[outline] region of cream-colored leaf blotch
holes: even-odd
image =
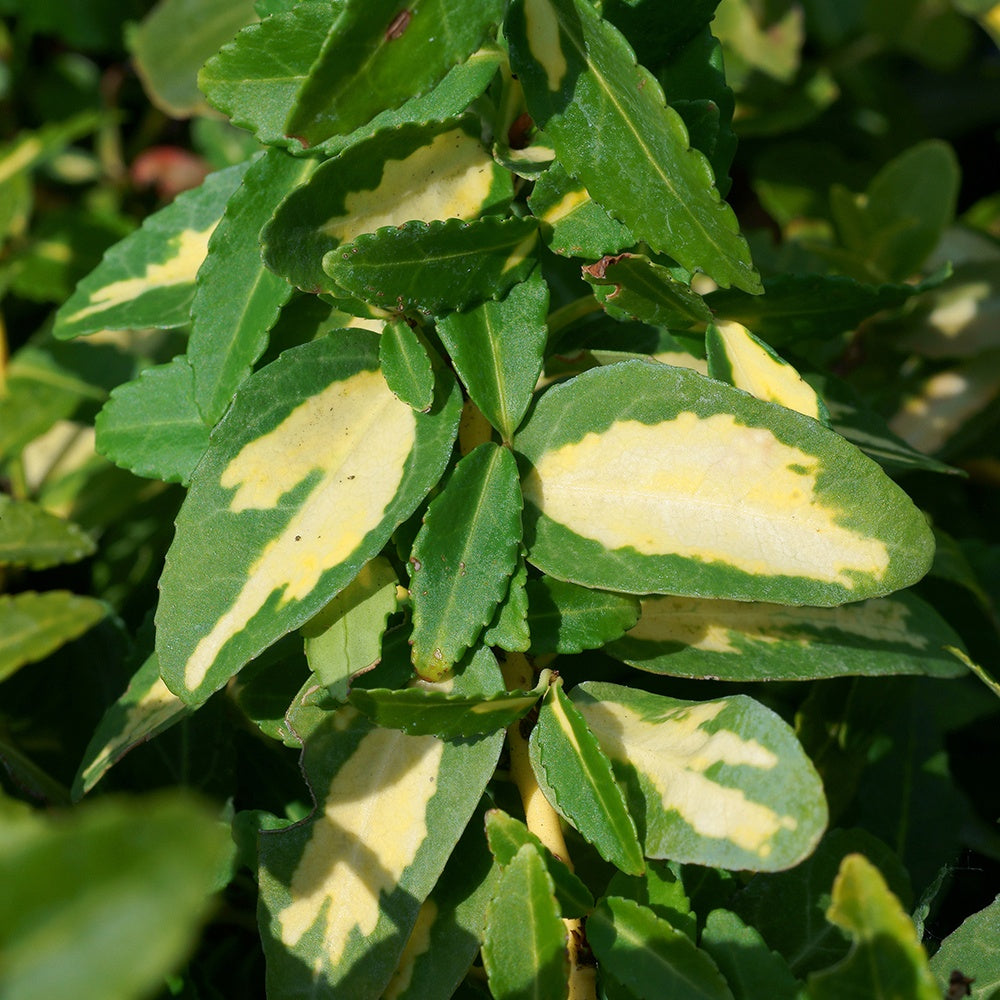
[[[742,426],[730,413],[700,417],[687,411],[657,425],[625,420],[541,455],[524,483],[525,497],[547,517],[611,550],[630,548],[643,555],[676,555],[711,563],[727,564],[750,574],[795,576],[853,587],[855,573],[881,579],[890,563],[886,544],[838,524],[839,509],[826,505],[816,492],[821,459],[780,441],[766,428]]]
[[[525,0],[524,11],[527,38],[532,57],[540,64],[546,74],[548,89],[553,92],[558,92],[561,88],[568,69],[568,65],[561,46],[559,21],[553,6],[548,0]]]
[[[198,688],[225,643],[244,628],[275,591],[282,590],[282,601],[300,600],[312,592],[323,573],[347,559],[381,520],[397,492],[416,438],[416,422],[412,409],[392,394],[379,371],[364,371],[334,384],[296,407],[275,429],[246,445],[227,466],[220,480],[223,488],[236,489],[229,506],[234,513],[276,507],[283,496],[313,475],[317,484],[284,529],[267,544],[251,568],[246,583],[210,632],[200,640],[185,667],[185,684],[190,691]]]

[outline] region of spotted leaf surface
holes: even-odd
[[[809,855],[825,828],[827,814],[820,779],[788,726],[777,715],[744,695],[704,702],[685,702],[612,684],[589,682],[574,687],[570,697],[610,758],[618,779],[624,784],[631,813],[636,819],[645,856],[740,870],[774,871],[790,867]]]
[[[552,140],[561,163],[613,217],[627,225],[636,238],[671,256],[689,270],[703,270],[723,286],[733,285],[750,292],[760,291],[760,282],[733,213],[716,189],[711,167],[703,154],[690,146],[686,128],[677,112],[666,105],[660,83],[640,65],[622,35],[584,0],[520,0],[512,5],[505,26],[513,67],[523,86],[532,117]]]
[[[631,361],[591,370],[550,390],[541,399],[513,445],[521,455],[528,559],[551,576],[591,586],[633,593],[657,593],[828,606],[885,594],[917,581],[928,569],[934,542],[924,519],[903,492],[870,460],[818,422],[676,367]]]
[[[961,640],[933,608],[909,592],[833,608],[791,607],[763,603],[703,600],[668,596],[644,598],[640,620],[624,637],[608,646],[609,653],[640,669],[677,676],[706,677],[727,680],[801,680],[852,675],[867,676],[913,673],[939,677],[960,677],[966,669],[947,647],[961,647]]]
[[[410,515],[440,475],[451,450],[459,414],[457,387],[442,376],[435,405],[427,414],[418,414],[389,391],[377,366],[377,336],[364,331],[341,332],[291,350],[247,381],[216,431],[177,520],[177,530],[161,581],[161,598],[157,615],[157,649],[166,683],[189,702],[200,702],[275,639],[310,619],[382,548],[397,525]],[[210,557],[215,571],[206,578],[202,568]]]
[[[198,189],[180,194],[172,204],[148,217],[141,228],[110,248],[99,266],[80,282],[72,296],[63,304],[56,316],[54,335],[64,340],[102,330],[153,327],[177,327],[188,323],[196,277],[208,251],[208,243],[230,196],[235,192],[251,162],[247,162],[210,175]]]
[[[260,843],[261,924],[268,969],[269,996],[328,995],[377,1000],[389,983],[418,920],[421,905],[433,887],[474,810],[498,759],[503,734],[472,742],[445,742],[433,736],[414,736],[376,726],[349,705],[333,713],[322,713],[319,723],[305,739],[303,767],[318,802],[309,820],[279,833],[263,834]],[[493,672],[470,672],[457,682],[499,693],[503,685],[494,663]]]

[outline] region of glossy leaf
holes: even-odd
[[[507,651],[526,652],[530,646],[530,636],[527,623],[528,603],[526,587],[527,567],[522,556],[510,579],[508,593],[500,605],[492,623],[483,633],[482,640],[485,645],[498,647]]]
[[[686,284],[676,278],[670,269],[654,262],[642,255],[622,254],[614,257],[603,258],[594,264],[583,268],[583,278],[594,287],[594,294],[610,315],[623,319],[633,319],[656,326],[664,326],[680,331],[711,320],[711,313],[701,297]]]
[[[967,977],[974,979],[975,996],[995,997],[1000,986],[1000,900],[995,899],[990,905],[966,918],[961,925],[943,940],[930,962],[931,969],[936,976],[940,987],[944,989],[951,978],[954,970]]]
[[[539,272],[535,272],[527,280],[514,285],[504,297],[497,301],[487,301],[465,312],[452,312],[436,324],[436,329],[473,401],[505,440],[510,440],[528,408],[541,371],[548,332],[546,322],[550,290]]]
[[[806,607],[796,608],[768,604],[666,597],[645,598],[639,623],[622,639],[609,645],[608,652],[633,666],[656,673],[730,680],[803,680],[826,677],[917,673],[940,677],[963,676],[963,665],[947,648],[961,645],[961,641],[934,609],[909,592],[903,592],[892,596],[830,609]]]
[[[397,107],[410,98],[427,92],[455,66],[476,51],[499,21],[503,11],[502,0],[485,0],[471,8],[457,0],[419,0],[406,8],[396,1],[375,3],[346,0],[340,6],[321,49],[298,92],[283,131],[308,147],[359,128],[384,109]]]
[[[550,653],[576,653],[586,649],[596,649],[621,636],[637,622],[640,610],[639,600],[631,595],[595,590],[544,576],[527,584],[529,606],[527,623],[530,631],[532,656]]]
[[[7,678],[25,665],[43,659],[66,643],[81,636],[105,617],[108,609],[104,604],[90,597],[78,596],[62,590],[54,590],[41,593],[29,591],[15,594],[0,594],[0,680]]]
[[[138,378],[115,389],[96,420],[98,451],[117,465],[143,477],[187,484],[196,466],[208,448],[211,428],[205,421],[194,398],[194,374],[186,356],[182,355],[165,364],[146,369]]]
[[[512,6],[504,29],[510,45],[512,65],[524,88],[532,118],[550,137],[567,172],[581,181],[594,199],[656,251],[668,253],[688,270],[703,270],[723,286],[735,285],[753,293],[761,288],[732,210],[719,197],[709,164],[702,153],[690,147],[687,132],[678,114],[664,103],[663,89],[647,70],[636,64],[634,54],[618,31],[582,0],[521,0]]]
[[[854,945],[847,958],[833,968],[811,975],[807,984],[811,1000],[841,1000],[844,996],[856,995],[881,1000],[904,996],[916,1000],[939,1000],[940,992],[912,923],[876,868],[860,854],[851,854],[843,860],[832,890],[832,901],[826,918],[850,933]]]
[[[239,186],[250,161],[211,174],[199,188],[182,194],[171,204],[147,218],[140,229],[109,249],[100,265],[82,281],[57,313],[53,333],[58,338],[67,339],[107,329],[181,326],[187,323],[195,290],[195,279],[207,252],[209,239],[220,219],[229,198]]]
[[[479,214],[503,211],[513,194],[510,177],[495,164],[481,142],[478,123],[465,119],[432,125],[410,125],[385,131],[347,148],[317,169],[310,181],[283,202],[263,234],[265,260],[271,268],[302,289],[343,295],[322,268],[325,255],[344,243],[388,225],[400,226],[413,220],[429,221],[448,218],[475,219]]]
[[[522,845],[502,873],[497,891],[489,906],[482,953],[492,996],[497,1000],[537,1000],[542,997],[553,1000],[567,997],[569,968],[566,947],[566,930],[561,920],[553,883],[538,849],[531,842]]]
[[[514,443],[522,461],[528,559],[549,575],[590,586],[635,593],[653,592],[798,604],[833,605],[888,593],[917,581],[928,569],[933,542],[922,515],[874,463],[818,422],[676,367],[633,361],[591,370],[545,393]]]
[[[427,350],[414,330],[404,322],[388,323],[380,338],[379,359],[383,374],[391,391],[401,400],[417,410],[425,412],[432,405],[434,389],[434,374]]]
[[[304,624],[374,556],[437,480],[450,454],[459,415],[457,388],[442,379],[435,407],[427,414],[417,414],[390,393],[377,367],[377,335],[354,331],[336,334],[290,350],[246,382],[213,435],[211,448],[199,465],[178,518],[176,534],[160,584],[161,598],[157,614],[157,650],[167,685],[190,702],[200,702],[281,635]],[[211,557],[216,571],[206,578],[199,568]]]
[[[317,800],[317,809],[307,821],[277,833],[263,834],[260,845],[261,928],[268,964],[268,995],[338,994],[364,1000],[380,998],[399,963],[419,910],[441,873],[495,768],[503,738],[501,733],[473,742],[444,742],[432,736],[409,736],[395,730],[377,727],[348,705],[335,712],[317,712],[315,725],[305,738],[303,767]],[[465,674],[455,682],[459,692],[467,682],[491,695],[501,689],[496,667],[491,690],[489,676]]]
[[[698,922],[681,879],[664,861],[648,861],[643,875],[633,876],[618,872],[613,875],[605,890],[605,896],[617,896],[630,899],[648,908],[668,922],[674,929],[682,931],[696,944],[698,936]]]
[[[631,874],[640,874],[644,868],[643,852],[621,788],[617,784],[609,761],[580,712],[563,692],[561,677],[549,686],[529,741],[530,760],[540,785],[552,804],[604,858],[621,870]]]
[[[490,620],[508,588],[508,581],[516,566],[521,530],[521,499],[515,462],[509,450],[487,442],[460,460],[441,492],[430,505],[412,550],[410,592],[413,605],[413,661],[418,673],[429,680],[439,680],[467,650]]]
[[[386,226],[374,233],[362,235],[323,257],[324,270],[344,291],[382,308],[403,310],[416,308],[432,313],[464,309],[472,305],[502,296],[507,289],[524,280],[535,266],[534,250],[537,242],[537,229],[532,219],[499,219],[492,217],[464,224],[458,221],[414,222],[395,228]]]
[[[26,566],[36,570],[79,560],[93,553],[95,546],[90,536],[74,523],[61,519],[33,502],[15,500],[5,495],[0,495],[0,564]]]
[[[522,846],[532,844],[540,853],[553,883],[555,894],[562,916],[570,918],[587,916],[594,906],[594,899],[588,888],[564,862],[551,853],[524,823],[499,809],[492,809],[486,815],[486,833],[490,848],[499,866],[504,869],[514,859]]]
[[[658,1000],[665,996],[682,996],[691,1000],[733,1000],[732,994],[711,958],[693,944],[689,938],[651,910],[631,900],[615,897],[606,897],[600,901],[587,923],[588,940],[602,969],[624,985],[637,1000]]]
[[[775,871],[797,864],[812,851],[826,824],[827,814],[819,777],[788,726],[770,710],[743,695],[703,702],[687,702],[604,683],[588,682],[573,688],[571,698],[614,765],[616,778],[624,785],[631,813],[636,818],[645,856],[742,870]]]
[[[292,290],[288,283],[265,268],[260,256],[260,231],[284,196],[308,179],[316,167],[315,161],[293,158],[279,150],[270,150],[249,168],[240,187],[227,204],[224,215],[209,240],[208,255],[197,276],[197,289],[191,306],[193,324],[187,355],[194,372],[195,401],[209,426],[216,423],[266,347],[268,333]]]

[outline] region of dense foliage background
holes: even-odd
[[[230,0],[0,1],[0,719],[0,996],[7,976],[27,996],[117,996],[249,997],[263,995],[264,961],[257,929],[253,834],[261,813],[298,820],[312,808],[295,750],[260,735],[260,719],[280,718],[281,706],[253,704],[254,690],[234,687],[118,760],[100,763],[93,733],[151,650],[151,614],[183,489],[120,469],[94,451],[94,418],[115,387],[184,351],[186,328],[106,331],[81,341],[57,342],[50,336],[54,312],[110,247],[208,173],[244,161],[260,145],[213,110],[197,88],[197,69],[243,26],[284,5]],[[722,0],[712,29],[722,42],[738,140],[728,195],[761,272],[833,272],[875,285],[912,279],[916,262],[928,287],[900,307],[876,314],[843,338],[797,342],[788,352],[851,386],[910,445],[938,460],[898,472],[905,489],[934,524],[939,553],[918,591],[963,638],[980,672],[955,681],[897,677],[758,684],[675,682],[675,696],[695,699],[747,691],[791,722],[824,781],[833,827],[861,827],[883,843],[872,848],[931,952],[970,915],[990,905],[1000,890],[1000,787],[994,775],[1000,749],[1000,534],[996,517],[1000,479],[1000,193],[996,173],[1000,120],[1000,20],[995,7],[972,0]],[[640,62],[656,67],[656,32],[633,31],[651,4],[606,0],[603,11],[635,42]],[[28,927],[51,927],[7,961],[2,944]],[[563,673],[600,674],[603,654],[584,651]],[[9,513],[10,498],[38,506],[30,525]],[[278,328],[268,358],[295,335]],[[912,225],[881,225],[911,214]]]

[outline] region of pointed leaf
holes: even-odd
[[[610,684],[589,682],[573,688],[572,699],[613,764],[616,777],[624,784],[632,815],[637,818],[645,856],[743,870],[779,870],[795,864],[811,852],[826,825],[827,812],[820,779],[787,724],[765,707],[743,695],[699,703],[681,701]]]
[[[569,918],[586,916],[594,907],[594,898],[587,887],[564,862],[551,853],[524,823],[499,809],[491,809],[486,815],[486,832],[490,848],[498,865],[503,869],[513,860],[522,846],[532,844],[540,853],[553,883],[555,894],[562,916]]]
[[[974,979],[976,994],[983,997],[995,997],[1000,986],[1000,897],[987,907],[971,915],[954,931],[945,938],[931,960],[930,965],[942,988],[948,983],[955,969],[961,974]]]
[[[946,649],[962,645],[960,639],[934,609],[907,591],[892,596],[830,609],[809,607],[795,608],[769,604],[666,597],[644,598],[639,622],[620,640],[609,645],[607,653],[641,669],[676,676],[703,677],[733,681],[802,680],[826,677],[916,673],[939,677],[958,677],[965,673],[961,662]]]
[[[513,193],[509,175],[495,164],[481,141],[479,120],[465,119],[432,125],[409,125],[383,132],[346,149],[322,165],[302,188],[287,196],[262,234],[266,264],[302,289],[343,295],[322,268],[324,256],[339,246],[387,225],[402,226],[405,222],[453,218],[470,219],[504,210]]]
[[[561,920],[553,883],[538,849],[532,843],[525,843],[502,873],[498,890],[489,906],[482,954],[492,995],[498,1000],[557,1000],[567,997],[569,969],[566,945],[566,929]]]
[[[381,548],[437,481],[450,454],[459,415],[457,386],[442,375],[436,405],[429,414],[418,414],[391,394],[377,368],[377,335],[350,330],[291,349],[247,381],[213,435],[211,447],[197,469],[177,522],[177,530],[160,583],[161,598],[157,613],[157,650],[166,683],[189,702],[200,702],[267,646],[317,613]],[[214,571],[205,575],[206,558]]]
[[[79,560],[93,553],[95,546],[90,536],[74,523],[62,519],[31,502],[15,500],[5,495],[0,495],[0,565],[9,564],[26,566],[36,570]]]
[[[65,591],[52,591],[37,593],[31,591],[10,595],[0,595],[0,680],[6,679],[26,664],[41,660],[66,643],[81,636],[107,615],[108,609],[103,603],[88,597],[77,596]]]
[[[379,353],[380,365],[390,390],[401,400],[417,410],[422,411],[429,409],[433,400],[434,376],[427,350],[416,333],[407,323],[401,321],[387,324],[380,338]]]
[[[340,5],[318,56],[299,90],[283,131],[306,146],[313,146],[334,135],[343,135],[365,124],[383,109],[397,107],[410,98],[427,92],[455,66],[474,53],[503,15],[503,0],[483,0],[472,8],[458,0],[419,0],[404,8],[398,1],[373,3],[362,0],[346,0]]]
[[[846,996],[862,996],[878,1000],[906,997],[915,1000],[940,1000],[940,992],[912,923],[876,868],[859,853],[845,857],[833,886],[832,899],[826,918],[849,932],[854,943],[851,953],[838,965],[808,977],[809,996],[815,1000],[841,1000]]]
[[[527,583],[529,608],[527,620],[531,638],[530,652],[535,656],[550,653],[576,653],[586,649],[596,649],[621,636],[637,622],[640,610],[640,603],[634,596],[582,587],[545,576]]]
[[[733,1000],[725,981],[710,957],[696,947],[687,936],[649,909],[631,900],[607,896],[599,902],[587,925],[588,940],[602,969],[624,985],[637,1000],[658,1000],[665,996],[683,997],[687,1000]]]
[[[143,477],[187,484],[196,466],[208,448],[211,428],[204,419],[194,399],[194,374],[186,356],[180,355],[167,364],[147,368],[138,378],[115,389],[96,419],[97,450],[117,465]]]
[[[654,262],[645,256],[626,253],[603,258],[592,265],[583,268],[583,278],[594,287],[595,296],[609,314],[621,319],[634,319],[651,325],[668,327],[672,330],[680,331],[710,321],[712,316],[702,297],[672,273],[670,269]]]
[[[216,423],[266,347],[268,333],[292,290],[288,283],[265,268],[260,255],[259,237],[262,228],[269,219],[281,198],[307,180],[316,167],[315,160],[296,159],[275,148],[253,163],[226,207],[225,213],[209,240],[208,255],[197,276],[197,287],[191,308],[193,324],[187,355],[193,371],[196,403],[210,426]]]
[[[365,1000],[380,998],[397,966],[424,899],[432,889],[469,820],[497,763],[503,734],[472,742],[444,742],[432,736],[409,736],[395,730],[376,727],[349,705],[334,713],[320,712],[317,725],[306,737],[302,764],[318,803],[308,821],[276,833],[263,834],[260,841],[261,929],[268,966],[268,995],[336,995]],[[486,684],[489,679],[467,673],[455,683]]]
[[[413,661],[418,673],[429,680],[439,680],[474,642],[504,596],[516,564],[521,530],[521,499],[515,462],[509,450],[486,442],[460,461],[440,494],[432,501],[413,547],[410,589],[413,605]]]
[[[563,692],[560,677],[549,688],[539,712],[538,720],[531,732],[529,744],[530,759],[540,785],[552,804],[606,860],[627,873],[638,874],[644,870],[643,852],[637,837],[635,824],[628,810],[623,792],[616,782],[610,763],[581,714]]]
[[[536,271],[525,281],[515,284],[503,299],[485,302],[465,312],[450,313],[437,323],[436,329],[473,401],[506,441],[510,440],[528,408],[541,371],[548,332],[546,322],[549,300],[549,289],[541,274]]]
[[[550,575],[591,586],[633,593],[655,592],[797,604],[833,605],[888,593],[917,581],[928,569],[933,540],[922,515],[874,463],[819,423],[681,368],[631,361],[589,371],[548,391],[541,399],[514,443],[524,462],[525,521],[529,560]]]
[[[553,141],[561,164],[584,184],[590,195],[655,251],[668,253],[688,270],[703,270],[725,288],[732,284],[751,292],[760,291],[760,282],[731,208],[723,202],[715,186],[711,168],[702,153],[690,147],[687,132],[678,114],[664,103],[663,89],[647,70],[635,64],[635,56],[620,33],[583,0],[522,0],[513,4],[504,28],[510,44],[512,65],[524,87],[532,117]]]
[[[380,228],[375,233],[365,234],[325,255],[322,266],[331,279],[349,294],[388,310],[416,308],[432,313],[459,309],[502,296],[507,289],[526,278],[535,265],[534,251],[537,241],[537,229],[533,219],[491,217],[468,223],[452,220]]]
[[[147,218],[140,229],[109,249],[98,267],[79,283],[76,290],[57,312],[53,333],[57,338],[67,339],[107,329],[181,326],[187,323],[195,288],[195,278],[207,252],[209,239],[227,203],[250,165],[249,161],[211,174],[200,187],[182,194],[171,204]]]

